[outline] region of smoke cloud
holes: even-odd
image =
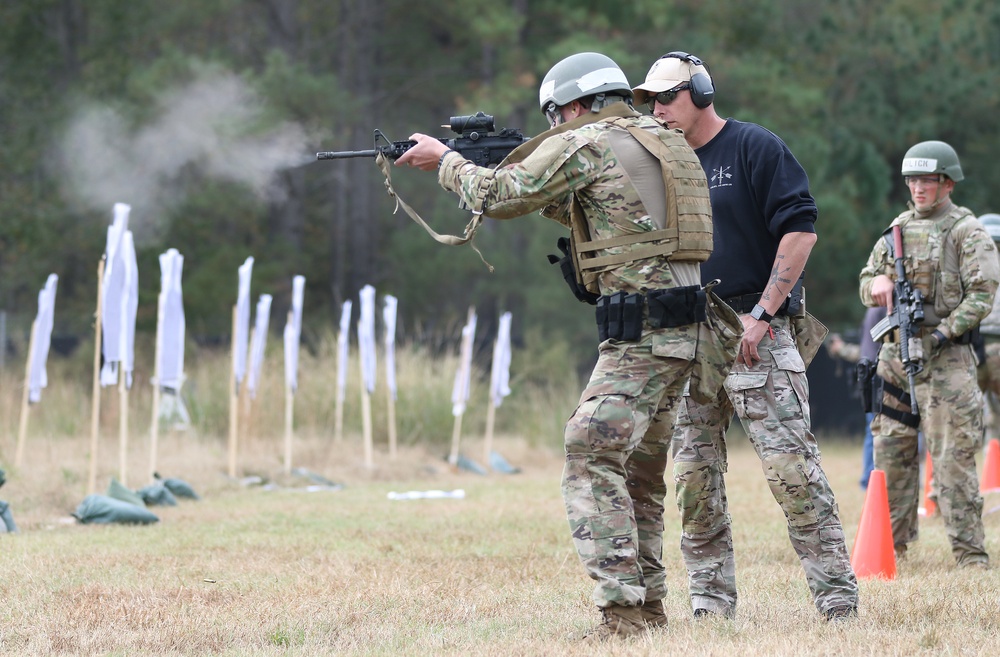
[[[94,104],[84,108],[71,120],[60,148],[60,177],[65,197],[90,209],[110,212],[115,201],[132,205],[130,224],[137,241],[156,236],[164,218],[164,210],[182,198],[186,187],[178,183],[182,171],[196,171],[198,175],[244,183],[259,199],[282,201],[282,189],[276,182],[277,172],[312,161],[314,154],[307,152],[308,138],[302,127],[287,123],[260,131],[266,105],[246,83],[231,73],[217,71],[205,74],[186,86],[166,91],[159,99],[152,121],[136,127],[114,108]]]

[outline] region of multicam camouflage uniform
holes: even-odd
[[[726,435],[735,410],[760,460],[770,489],[785,514],[791,543],[801,562],[817,609],[823,612],[840,607],[857,607],[857,583],[850,563],[835,497],[820,463],[822,457],[815,437],[811,432],[806,367],[795,342],[789,317],[775,317],[771,322],[772,335],[766,334],[757,347],[761,360],[751,367],[736,362],[715,400],[704,403],[692,397],[683,397],[673,435],[673,455],[677,502],[684,524],[680,545],[688,571],[689,591],[694,609],[731,617],[735,612],[737,597],[734,553],[724,476],[727,469]]]
[[[884,413],[876,413],[873,423],[875,467],[885,471],[894,543],[900,553],[917,537],[918,506],[920,499],[918,429],[923,431],[933,465],[934,488],[955,559],[962,566],[988,563],[981,515],[983,502],[979,493],[975,457],[982,441],[982,396],[976,381],[975,360],[972,345],[953,342],[989,315],[1000,278],[1000,263],[993,240],[969,210],[950,203],[923,217],[910,210],[898,216],[892,223],[902,227],[906,275],[925,297],[926,318],[923,329],[925,363],[923,371],[916,376],[916,395],[920,416],[919,427],[910,427]],[[863,304],[875,306],[870,289],[875,276],[884,274],[895,280],[894,261],[884,240],[878,240],[860,276],[860,293]],[[896,343],[887,343],[880,351],[877,375],[905,392],[908,386]],[[910,411],[897,398],[885,392],[882,403],[892,409]],[[930,336],[935,329],[951,340],[934,348]]]
[[[646,317],[637,342],[606,340],[599,345],[599,358],[589,382],[565,430],[566,461],[562,488],[574,544],[589,575],[598,582],[593,595],[597,607],[616,605],[633,607],[661,600],[666,592],[662,554],[664,481],[669,433],[646,431],[659,405],[674,409],[695,365],[700,324],[652,329]],[[541,209],[543,215],[569,226],[572,203],[580,204],[593,240],[654,230],[649,213],[617,160],[609,133],[623,130],[591,115],[589,123],[550,135],[522,162],[492,170],[476,166],[453,152],[442,157],[438,181],[445,188],[456,193],[472,208],[487,185],[483,210],[488,217],[507,219]],[[699,263],[670,261],[663,257],[645,257],[603,271],[598,278],[601,294],[633,293],[701,284]],[[643,117],[618,102],[595,116],[626,117],[636,125],[651,130],[677,148],[688,149],[681,133],[664,129],[650,117]],[[692,159],[703,187],[708,187],[696,159]],[[607,248],[608,254],[631,247]],[[670,413],[660,421],[673,424]]]

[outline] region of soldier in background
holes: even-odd
[[[677,50],[661,57],[650,69],[643,84],[633,89],[637,102],[648,104],[654,115],[668,127],[681,129],[708,176],[715,234],[715,251],[702,268],[702,280],[722,279],[717,293],[739,314],[744,330],[737,362],[708,398],[683,397],[672,439],[675,497],[682,521],[681,551],[688,572],[689,594],[695,617],[735,615],[737,599],[734,550],[724,477],[727,468],[726,435],[735,410],[761,462],[770,490],[786,516],[789,539],[802,565],[817,610],[828,620],[844,620],[857,616],[857,582],[851,566],[835,497],[822,466],[820,448],[811,429],[807,365],[827,330],[804,311],[800,279],[816,238],[817,208],[804,170],[781,139],[760,125],[719,117],[714,106],[715,87],[706,65],[697,57]]]
[[[870,386],[865,384],[862,380],[876,361],[880,345],[876,344],[871,337],[870,330],[887,314],[884,306],[867,309],[861,326],[858,344],[847,343],[837,334],[831,335],[827,347],[830,355],[856,364],[857,379],[861,386],[861,395],[870,395]],[[871,472],[874,468],[873,451],[873,438],[870,424],[874,414],[869,410],[865,410],[865,432],[863,443],[862,475],[859,481],[861,488],[867,489]],[[861,400],[865,409],[871,408],[871,398]]]
[[[991,313],[980,323],[980,331],[983,341],[982,350],[979,356],[979,365],[977,372],[979,385],[985,396],[985,437],[987,442],[1000,437],[1000,294],[995,296]],[[995,243],[1000,243],[1000,214],[989,213],[981,215],[979,219]]]
[[[396,162],[438,172],[439,184],[458,195],[467,206],[492,218],[507,219],[537,211],[571,229],[571,254],[581,280],[570,280],[578,297],[593,296],[600,338],[598,362],[563,435],[566,453],[562,490],[575,547],[587,572],[597,583],[592,597],[604,620],[583,637],[590,642],[639,633],[667,623],[662,601],[666,591],[662,554],[664,474],[669,451],[668,436],[647,430],[659,405],[675,409],[689,378],[729,369],[741,329],[736,314],[701,285],[700,264],[711,253],[711,215],[707,182],[697,159],[681,134],[633,111],[628,80],[614,61],[599,53],[579,53],[557,63],[544,78],[538,97],[552,129],[519,147],[496,170],[474,165],[436,139],[418,133],[410,137],[417,143]],[[718,333],[705,322],[712,319],[728,325],[728,339],[711,340]],[[713,342],[722,351],[703,352]]]
[[[880,350],[877,374],[884,382],[884,393],[872,423],[876,467],[885,471],[894,545],[897,556],[903,556],[918,533],[918,509],[921,491],[919,477],[918,430],[922,430],[933,465],[933,485],[955,559],[959,566],[989,568],[982,519],[983,500],[979,492],[975,459],[982,437],[982,394],[977,384],[973,331],[991,310],[1000,278],[1000,265],[995,244],[983,226],[968,209],[953,204],[950,193],[964,177],[957,154],[951,146],[938,140],[916,143],[904,156],[901,171],[911,195],[910,207],[890,224],[901,227],[906,278],[924,295],[925,320],[921,328],[923,370],[916,375],[915,393],[919,415],[906,403],[908,384],[897,342],[886,342]],[[860,298],[865,305],[892,308],[896,270],[886,239],[877,241],[860,276]]]

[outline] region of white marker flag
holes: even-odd
[[[101,386],[117,384],[119,363],[124,359],[123,348],[125,341],[123,334],[124,320],[122,311],[126,288],[126,266],[124,250],[124,237],[127,231],[130,206],[123,203],[115,203],[113,211],[113,224],[107,228],[104,274],[102,282],[102,311],[101,316],[103,364],[100,375]]]
[[[248,390],[251,398],[255,398],[260,378],[269,327],[269,318],[272,296],[268,294],[261,294],[256,309],[254,333],[249,355],[249,370],[247,378]]]
[[[342,305],[342,312],[339,325],[339,331],[337,341],[337,365],[338,369],[337,374],[337,401],[343,402],[345,398],[349,350],[349,336],[350,322],[352,310],[352,300],[347,300]]]
[[[294,392],[297,388],[297,379],[298,359],[301,331],[301,322],[305,277],[298,275],[293,278],[293,286],[291,310],[283,333],[284,341],[286,387]]]
[[[124,369],[126,377],[126,386],[129,390],[132,385],[134,366],[135,327],[138,304],[138,276],[136,255],[132,231],[126,231],[123,239],[124,255],[126,266],[125,289],[122,299],[122,316],[124,324],[122,333],[123,341],[122,349],[124,356]]]
[[[510,333],[512,316],[511,312],[504,312],[500,318],[497,340],[494,347],[491,375],[491,388],[490,393],[492,402],[495,407],[501,406],[503,398],[511,393],[509,386],[509,370],[511,359],[511,342]]]
[[[184,364],[186,328],[181,281],[184,258],[176,249],[171,248],[159,256],[161,271],[161,290],[159,304],[161,330],[160,359],[157,369],[159,376],[158,384],[163,388],[178,392],[184,381]]]
[[[246,358],[248,351],[250,314],[250,294],[252,270],[254,262],[254,257],[248,257],[242,266],[238,270],[239,281],[238,286],[238,294],[236,308],[236,322],[234,339],[235,343],[235,356],[233,366],[235,379],[237,386],[241,385],[246,373]]]
[[[369,394],[374,392],[376,384],[376,372],[375,329],[374,309],[375,305],[375,288],[367,284],[360,292],[361,309],[358,330],[359,347],[363,380],[363,384]]]
[[[35,321],[35,335],[33,351],[30,355],[29,384],[29,403],[38,403],[41,398],[41,390],[47,386],[47,358],[50,346],[54,314],[54,307],[58,276],[54,273],[49,275],[45,286],[38,294],[38,311]]]
[[[393,400],[397,400],[397,391],[395,367],[395,342],[396,322],[398,301],[393,295],[386,295],[384,299],[383,316],[385,336],[384,337],[386,366],[387,384]]]
[[[459,367],[455,378],[452,396],[453,408],[453,417],[463,415],[470,395],[472,353],[477,320],[476,312],[471,312],[467,323],[462,331],[462,337]]]

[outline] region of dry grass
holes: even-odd
[[[280,489],[245,488],[221,475],[226,461],[223,441],[172,433],[164,438],[163,471],[190,481],[205,499],[156,510],[162,522],[148,527],[82,526],[64,520],[83,494],[84,449],[79,440],[51,439],[36,445],[31,460],[3,489],[22,531],[0,538],[3,606],[0,652],[19,655],[563,655],[586,654],[645,655],[684,654],[711,655],[999,655],[998,571],[970,572],[953,568],[939,519],[925,521],[922,536],[894,582],[863,581],[861,619],[834,627],[823,622],[813,608],[799,566],[787,542],[781,512],[771,500],[756,460],[740,438],[735,438],[729,477],[741,596],[737,621],[692,622],[682,567],[677,551],[677,515],[667,512],[666,547],[671,627],[642,639],[615,643],[598,649],[580,647],[566,637],[589,626],[598,616],[589,603],[591,588],[572,550],[559,492],[560,454],[508,436],[499,442],[500,451],[525,472],[512,476],[451,473],[437,455],[409,446],[391,463],[380,449],[374,471],[364,469],[358,435],[349,435],[341,446],[319,437],[299,440],[299,463],[346,486],[337,492],[303,492],[304,480],[283,478],[266,440],[246,456],[248,468],[267,474]],[[849,540],[853,542],[863,498],[855,483],[859,459],[855,449],[831,444],[824,461],[837,491]],[[464,488],[465,500],[390,501],[390,490]],[[989,548],[997,556],[1000,498],[987,499]],[[466,453],[477,455],[480,446],[471,442]],[[113,438],[101,446],[114,454]]]
[[[252,430],[240,452],[240,474],[256,473],[276,486],[251,488],[225,477],[228,361],[221,354],[192,351],[188,394],[196,424],[189,432],[160,434],[159,471],[189,481],[204,499],[155,510],[161,522],[143,527],[77,525],[69,516],[86,494],[89,438],[89,371],[83,359],[51,365],[49,387],[33,414],[25,465],[12,469],[20,394],[11,374],[0,380],[0,459],[9,476],[0,496],[9,502],[21,533],[0,536],[0,653],[7,655],[657,655],[1000,655],[1000,570],[963,572],[954,568],[940,519],[924,520],[921,537],[893,582],[863,580],[860,619],[828,626],[813,607],[797,560],[788,543],[783,516],[768,492],[758,462],[738,431],[731,442],[729,485],[741,600],[736,621],[692,622],[674,512],[668,509],[665,546],[671,627],[642,639],[584,648],[566,638],[597,621],[588,581],[572,548],[560,494],[560,427],[575,402],[580,384],[541,357],[523,361],[551,375],[549,384],[524,382],[498,412],[498,451],[525,471],[513,476],[450,472],[443,460],[451,434],[450,393],[455,357],[432,358],[418,347],[399,353],[399,456],[391,462],[386,455],[384,390],[374,396],[376,467],[364,468],[356,382],[348,392],[344,441],[334,443],[331,344],[321,344],[315,355],[302,357],[294,463],[345,485],[340,491],[305,492],[306,480],[282,475],[282,402],[280,356],[272,352]],[[825,446],[825,467],[836,491],[850,544],[858,527],[864,494],[858,488],[859,448],[835,442]],[[130,402],[133,440],[127,467],[133,489],[143,485],[148,464],[148,375],[139,374]],[[108,390],[102,405],[99,488],[117,473],[117,395]],[[485,390],[480,383],[463,424],[464,453],[480,462]],[[465,499],[391,501],[388,491],[460,488],[467,492]],[[988,549],[1000,559],[1000,495],[986,498]]]

